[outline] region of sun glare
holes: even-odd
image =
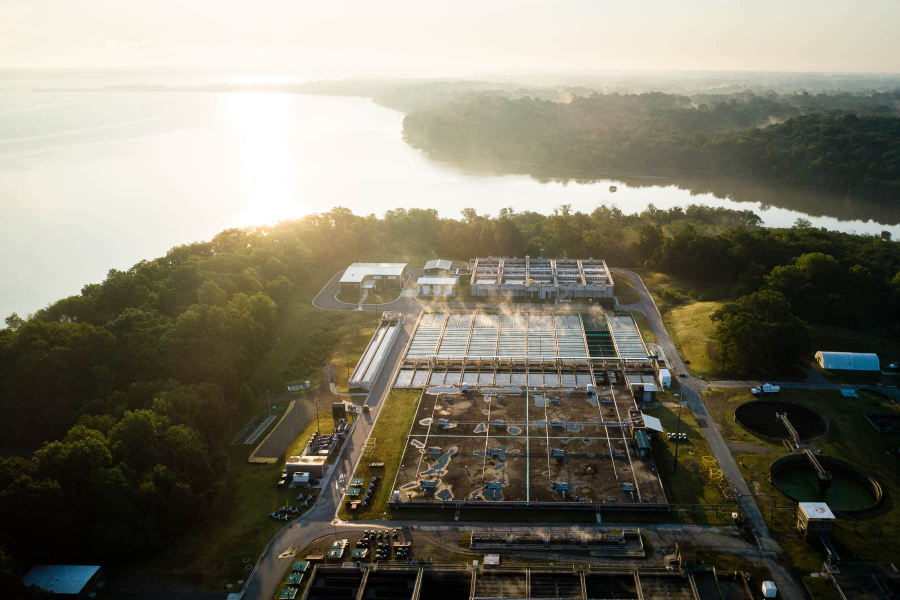
[[[240,166],[242,170],[245,189],[245,206],[235,218],[234,226],[243,227],[272,223],[282,220],[297,218],[307,213],[306,207],[295,198],[290,185],[291,171],[297,166],[292,164],[287,131],[292,126],[291,97],[285,94],[250,93],[224,95],[225,108],[230,126],[239,138]]]

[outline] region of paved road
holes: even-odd
[[[681,380],[684,398],[695,415],[702,418],[708,425],[701,430],[719,466],[737,492],[744,514],[753,524],[757,538],[764,553],[764,558],[782,597],[791,600],[801,600],[806,598],[803,585],[776,561],[785,558],[784,552],[770,535],[764,518],[726,443],[708,410],[699,391],[703,387],[714,387],[711,382],[705,382],[690,376]],[[663,323],[659,310],[639,275],[633,272],[614,269],[630,277],[641,298],[638,303],[619,307],[625,310],[638,310],[647,315],[659,345],[663,348],[669,363],[679,373],[689,374]]]
[[[398,299],[387,303],[367,303],[362,305],[364,311],[380,311],[389,310],[403,312],[418,312],[421,308],[423,303],[416,298],[417,290],[415,283],[416,278],[424,273],[424,269],[408,269],[409,277]],[[359,305],[339,301],[336,297],[340,289],[339,281],[344,271],[338,271],[329,281],[316,296],[311,303],[316,307],[323,310],[334,311],[358,311]]]

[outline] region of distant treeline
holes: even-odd
[[[729,332],[747,335],[745,313],[764,301],[779,308],[788,326],[773,333],[804,331],[792,317],[814,322],[855,324],[888,335],[900,334],[894,312],[900,301],[900,244],[876,238],[831,232],[802,226],[781,230],[759,228],[759,217],[751,212],[699,206],[661,210],[651,206],[641,213],[628,215],[614,207],[600,206],[588,215],[562,206],[551,215],[505,210],[493,218],[465,208],[461,220],[440,218],[435,210],[393,210],[382,217],[353,215],[344,208],[268,227],[224,231],[211,241],[176,247],[161,258],[141,262],[126,271],[111,270],[106,280],[24,318],[11,314],[0,332],[0,437],[4,450],[42,446],[31,455],[0,458],[0,548],[27,562],[122,561],[160,548],[204,517],[218,490],[227,445],[237,426],[236,415],[249,415],[256,391],[280,383],[253,379],[259,365],[268,360],[282,317],[294,301],[306,304],[335,271],[355,261],[422,260],[435,257],[510,256],[538,255],[606,258],[612,266],[648,266],[722,289],[724,298],[742,296],[762,290],[768,294],[744,299],[728,318]],[[307,377],[325,363],[339,341],[331,326],[334,313],[324,313],[304,324],[305,337],[295,353],[274,369],[285,379]]]
[[[706,95],[695,98],[665,94],[575,96],[569,103],[527,98],[511,99],[483,94],[470,101],[436,105],[408,114],[404,120],[404,136],[413,146],[457,156],[516,161],[538,168],[576,170],[586,173],[615,171],[625,175],[708,175],[753,177],[891,201],[900,196],[900,91],[865,94],[775,95],[735,94],[727,97]]]

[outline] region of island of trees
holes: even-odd
[[[725,95],[698,94],[692,97],[661,93],[573,95],[567,102],[528,97],[511,98],[482,91],[457,102],[427,105],[409,112],[402,127],[407,141],[417,147],[458,157],[510,161],[527,170],[581,173],[585,177],[602,174],[671,176],[675,175],[748,177],[893,202],[900,196],[900,119],[897,109],[900,91],[865,94],[756,94],[749,92]]]

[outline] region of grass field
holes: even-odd
[[[822,577],[818,577],[804,576],[802,579],[813,600],[838,600],[838,596],[827,579]]]
[[[668,502],[674,504],[726,504],[734,501],[725,499],[718,487],[710,481],[709,468],[702,465],[702,457],[712,455],[697,421],[687,406],[681,412],[681,424],[680,431],[687,434],[687,440],[682,440],[678,445],[677,468],[673,471],[675,460],[675,441],[669,441],[664,433],[660,435],[660,439],[653,442],[653,454]],[[678,407],[661,406],[644,412],[650,415],[659,418],[666,432],[678,432]],[[717,515],[713,512],[696,511],[693,515],[682,515],[688,520],[702,524],[719,524],[730,522],[730,513]]]
[[[644,341],[650,343],[656,343],[657,339],[649,320],[644,313],[637,311],[629,311],[639,328],[641,335]]]
[[[723,437],[726,441],[761,445],[774,451],[780,452],[784,451],[784,446],[777,441],[757,436],[734,421],[734,411],[740,404],[757,399],[750,392],[748,388],[715,388],[710,392],[704,391],[703,396],[705,404],[713,417]],[[805,397],[807,390],[785,388],[779,397],[771,397],[771,399],[793,402],[800,398]]]
[[[386,304],[399,300],[402,290],[398,289],[388,289],[375,292],[370,292],[365,300],[365,305],[374,304]],[[337,300],[350,304],[357,304],[359,300],[360,296],[357,292],[340,291],[337,295]]]
[[[369,478],[375,474],[382,480],[377,487],[373,501],[367,509],[350,512],[343,503],[339,514],[345,519],[390,518],[387,507],[392,485],[397,473],[421,393],[416,390],[392,390],[380,412],[370,438],[376,443],[375,457],[371,458],[362,457],[353,477]],[[374,461],[386,463],[384,469],[371,469],[368,464]]]
[[[637,303],[641,299],[635,288],[630,276],[617,272],[615,280],[615,295],[619,303],[624,305]]]
[[[713,340],[714,324],[708,317],[722,305],[718,302],[692,302],[685,305],[674,308],[663,314],[663,319],[672,339],[683,359],[690,361],[688,367],[692,374],[710,379],[718,379],[728,375],[721,370],[717,360],[718,356],[717,343]]]

